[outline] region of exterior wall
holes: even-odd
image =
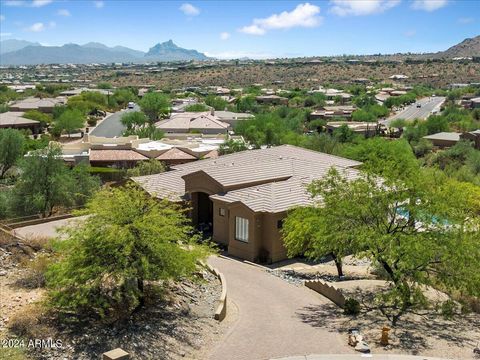
[[[281,234],[281,229],[278,228],[278,222],[284,219],[286,215],[285,213],[273,214],[267,213],[262,215],[263,229],[262,236],[264,249],[268,251],[268,262],[275,262],[283,260],[287,258],[287,253],[283,241]]]
[[[261,237],[261,220],[249,209],[242,205],[230,208],[228,223],[229,221],[228,232],[229,233],[228,250],[229,254],[252,262],[257,260],[259,252]],[[249,220],[248,231],[248,243],[241,241],[235,239],[235,217],[241,217]]]
[[[451,147],[457,144],[457,141],[446,140],[434,139],[427,139],[431,141],[433,145],[438,147],[441,148],[447,147]]]
[[[213,232],[212,239],[213,241],[224,245],[228,245],[229,241],[229,216],[230,210],[228,209],[226,204],[220,202],[214,201],[213,204]],[[220,215],[220,210],[221,208],[225,209],[225,215],[223,216]]]

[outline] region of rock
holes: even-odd
[[[8,273],[4,270],[0,270],[0,276],[6,276],[7,274]]]
[[[364,341],[363,340],[358,342],[354,349],[359,352],[365,353],[369,353],[370,351],[369,345]]]

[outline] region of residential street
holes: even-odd
[[[228,298],[238,309],[238,319],[212,352],[209,359],[216,360],[256,360],[297,355],[305,355],[314,353],[333,354],[351,354],[355,352],[348,345],[345,337],[318,325],[315,309],[330,301],[320,295],[304,287],[297,287],[267,273],[260,268],[234,260],[217,257],[211,257],[208,262],[225,275],[227,284]]]
[[[445,97],[426,97],[409,106],[404,110],[386,119],[383,123],[387,126],[393,121],[397,119],[411,120],[418,119],[425,119],[435,110],[439,109],[441,105],[445,100]],[[419,109],[416,104],[420,104],[421,106]]]
[[[117,112],[105,118],[95,129],[91,131],[90,135],[105,137],[110,138],[117,137],[121,136],[125,128],[121,123],[121,118],[125,113],[134,111],[138,111],[141,109],[137,106],[133,109],[129,109]]]

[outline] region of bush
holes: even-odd
[[[52,263],[52,256],[45,254],[39,254],[37,257],[23,264],[22,264],[26,269],[26,273],[18,282],[21,286],[32,289],[44,287],[46,283],[45,274],[49,265]]]
[[[88,116],[87,124],[91,127],[96,126],[97,122],[97,119],[94,117],[90,116],[89,118]]]
[[[347,298],[344,305],[344,313],[347,315],[358,315],[360,312],[360,303],[355,299],[351,298]]]
[[[457,306],[455,302],[452,300],[447,300],[441,304],[441,308],[440,308],[442,315],[445,319],[451,319],[455,315]]]
[[[45,313],[45,309],[39,304],[31,304],[22,309],[10,318],[8,325],[9,330],[18,336],[34,339],[44,339],[48,337],[53,337],[52,329],[41,323],[40,319],[42,318]]]

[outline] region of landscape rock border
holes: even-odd
[[[213,274],[220,280],[222,286],[222,290],[214,316],[214,319],[221,322],[225,319],[227,312],[227,286],[225,276],[215,268],[213,268],[210,264],[206,264],[207,269]]]

